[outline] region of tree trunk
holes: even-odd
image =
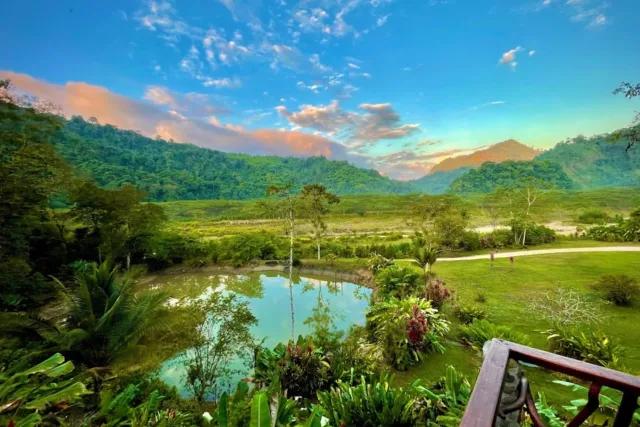
[[[131,254],[132,253],[128,252],[126,258],[126,269],[128,270],[130,269],[131,261]]]
[[[317,259],[320,260],[321,258],[321,253],[320,242],[318,239],[317,244]]]
[[[291,324],[291,335],[293,341],[295,338],[295,325],[294,306],[292,282],[293,258],[294,232],[294,219],[293,206],[290,200],[289,213],[290,240],[289,257],[289,280],[290,302]]]

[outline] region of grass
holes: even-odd
[[[434,270],[455,292],[456,297],[460,302],[479,305],[487,311],[489,320],[497,324],[510,326],[516,331],[527,334],[535,348],[547,349],[546,336],[541,332],[552,326],[529,308],[530,301],[558,288],[572,289],[592,300],[604,316],[604,320],[599,327],[612,338],[620,341],[626,348],[623,364],[628,372],[637,375],[640,371],[640,328],[629,326],[640,324],[640,306],[620,307],[606,303],[591,286],[604,274],[625,274],[640,280],[640,253],[583,253],[545,255],[516,258],[512,268],[507,259],[496,259],[493,268],[487,260],[435,264]],[[398,384],[406,384],[418,379],[430,383],[441,377],[446,366],[450,364],[466,374],[474,381],[481,363],[481,354],[477,351],[460,346],[455,340],[459,324],[453,315],[448,314],[453,323],[446,354],[428,356],[423,363],[407,371],[395,374]],[[527,373],[535,393],[543,390],[550,402],[557,404],[566,403],[575,396],[566,388],[551,383],[556,377],[538,369],[528,369]],[[481,293],[486,297],[486,302],[478,303],[475,298]],[[450,305],[444,311],[451,312]]]
[[[263,230],[276,232],[282,230],[281,223],[272,218],[273,209],[265,209],[263,200],[234,201],[230,200],[196,200],[194,201],[177,201],[160,203],[169,218],[168,229],[181,233],[205,239],[212,239],[233,234]],[[362,196],[343,196],[340,203],[331,207],[331,211],[326,220],[329,234],[337,235],[401,233],[412,233],[414,229],[412,212],[417,207],[429,203],[431,196],[421,195],[360,195]],[[640,205],[640,193],[635,189],[602,189],[589,191],[569,192],[554,191],[544,194],[534,206],[532,212],[533,220],[543,223],[557,223],[577,225],[580,214],[586,211],[595,209],[604,211],[612,216],[618,214],[625,215]],[[486,226],[491,222],[481,207],[483,195],[465,196],[463,201],[472,219],[472,226]],[[310,233],[311,228],[301,219],[299,232]]]

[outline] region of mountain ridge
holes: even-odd
[[[510,160],[517,161],[525,161],[532,160],[537,156],[543,152],[541,151],[522,143],[514,139],[510,139],[493,144],[487,147],[473,152],[469,154],[448,158],[443,160],[437,164],[431,169],[430,174],[450,171],[461,168],[471,168],[480,167],[483,163],[490,162],[498,163]]]

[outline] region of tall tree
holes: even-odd
[[[329,205],[339,203],[340,199],[335,195],[327,191],[324,186],[317,184],[310,184],[303,187],[301,195],[305,212],[309,217],[313,227],[314,239],[317,250],[317,259],[320,260],[321,256],[321,241],[326,231],[326,224],[323,217],[329,212]]]
[[[613,136],[617,139],[625,139],[627,143],[626,151],[629,151],[635,144],[640,143],[640,112],[638,112],[634,120],[634,125],[615,132]],[[621,94],[629,99],[640,96],[640,83],[633,84],[629,82],[623,82],[612,92],[615,94]]]
[[[116,190],[102,189],[89,181],[79,186],[73,191],[72,198],[74,204],[70,214],[76,219],[88,225],[91,233],[99,237],[99,258],[108,257],[113,258],[124,257],[128,270],[131,263],[131,254],[142,250],[147,241],[165,218],[162,208],[157,205],[149,203],[142,203],[146,194],[129,185]]]

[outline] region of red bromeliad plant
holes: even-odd
[[[413,315],[409,320],[407,326],[407,334],[409,342],[412,346],[418,346],[423,343],[425,334],[428,332],[428,322],[424,314],[417,305],[414,305],[413,310]]]

